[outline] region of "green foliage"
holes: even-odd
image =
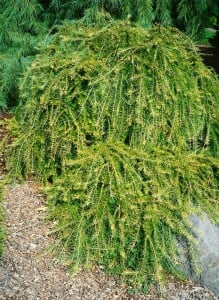
[[[209,40],[215,37],[217,31],[215,30],[217,29],[209,28],[205,28],[203,31],[202,36],[201,34],[199,43],[202,45],[209,45]]]
[[[219,5],[217,1],[211,0],[202,0],[198,1],[196,0],[192,1],[188,0],[177,1],[177,28],[185,28],[184,31],[191,36],[198,38],[202,37],[206,28],[215,25],[215,19],[218,19],[219,15]]]
[[[0,24],[1,28],[0,35],[0,88],[0,110],[4,109],[8,107],[12,107],[17,104],[19,96],[19,91],[18,87],[21,75],[31,61],[36,52],[35,48],[39,41],[44,37],[47,30],[46,23],[40,19],[42,8],[36,0],[27,1],[15,0],[17,1],[12,0],[8,1],[1,1],[0,12]]]
[[[20,77],[21,75],[29,64],[33,58],[29,57],[25,58],[20,55],[12,50],[12,53],[3,53],[0,57],[0,84],[1,88],[0,93],[0,110],[2,109],[3,110],[9,107],[9,108],[14,106],[17,104],[19,95],[19,85]]]
[[[30,68],[23,82],[21,89],[23,100],[18,108],[17,113],[18,128],[16,134],[20,140],[18,144],[23,145],[14,156],[17,162],[19,170],[24,170],[18,164],[25,162],[26,173],[40,169],[39,176],[45,173],[47,178],[49,172],[56,174],[58,169],[64,169],[66,157],[73,157],[82,146],[115,139],[131,146],[142,146],[147,147],[148,142],[156,147],[169,147],[176,146],[186,150],[200,151],[206,147],[215,156],[218,152],[218,98],[219,90],[217,77],[204,66],[190,41],[177,31],[158,27],[146,31],[140,27],[131,26],[127,23],[119,23],[115,25],[109,25],[101,30],[84,27],[78,27],[73,24],[64,25],[48,46],[44,47]]]
[[[218,177],[218,146],[219,88],[217,76],[204,66],[191,41],[177,30],[158,26],[146,31],[140,26],[134,26],[127,22],[112,22],[101,28],[85,27],[81,20],[79,24],[67,23],[60,27],[57,34],[42,48],[26,74],[21,86],[22,99],[15,113],[15,117],[8,124],[13,139],[8,151],[8,168],[12,176],[26,177],[31,173],[41,180],[50,182],[46,190],[51,208],[51,215],[59,221],[57,229],[63,250],[67,250],[75,267],[82,264],[88,266],[95,262],[104,265],[107,270],[139,285],[150,275],[158,280],[168,272],[179,275],[177,251],[174,240],[181,237],[194,247],[188,216],[193,212],[206,212],[217,221]]]
[[[187,240],[194,247],[188,219],[191,213],[205,211],[209,209],[208,213],[212,216],[217,206],[218,192],[212,168],[215,161],[193,153],[171,152],[159,149],[144,151],[140,148],[131,148],[117,141],[107,144],[96,144],[79,151],[77,158],[69,161],[67,170],[46,190],[50,203],[52,216],[60,223],[57,229],[59,239],[63,246],[63,250],[68,252],[70,261],[74,268],[84,265],[89,266],[94,262],[104,265],[105,269],[111,273],[140,286],[147,279],[153,278],[160,281],[164,275],[168,272],[179,276],[177,251],[174,237],[180,237]]]
[[[110,13],[113,18],[118,19],[125,19],[130,18],[133,22],[137,22],[144,27],[150,27],[152,23],[160,23],[165,26],[169,26],[172,25],[179,28],[194,38],[199,39],[203,34],[206,27],[212,27],[219,15],[219,5],[213,0],[203,0],[199,1],[195,0],[182,0],[178,1],[174,0],[127,0],[123,1],[119,0],[91,0],[89,1],[85,0],[65,1],[55,0],[50,1],[50,10],[56,12],[56,20],[71,19],[77,19],[83,17],[87,9],[104,11]]]

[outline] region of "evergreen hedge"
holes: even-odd
[[[47,183],[46,191],[50,205],[51,216],[58,220],[57,232],[62,250],[68,253],[72,265],[76,268],[81,265],[88,266],[97,263],[113,274],[117,274],[126,280],[140,285],[151,277],[159,280],[169,272],[180,276],[178,253],[175,240],[182,238],[187,241],[194,253],[194,238],[190,230],[189,216],[194,212],[199,213],[206,212],[213,220],[218,221],[218,144],[219,88],[217,76],[204,66],[192,42],[178,30],[156,26],[147,31],[137,25],[132,25],[128,22],[110,22],[102,28],[92,28],[68,22],[59,28],[57,34],[43,46],[23,79],[21,90],[22,99],[16,111],[15,116],[8,124],[13,140],[8,150],[8,168],[11,175],[26,179],[29,174],[33,174],[40,180]]]

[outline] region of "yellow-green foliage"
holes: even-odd
[[[118,274],[135,282],[141,282],[150,274],[158,279],[167,271],[177,274],[177,251],[174,244],[176,238],[181,237],[192,243],[192,236],[187,218],[194,210],[199,212],[204,211],[216,219],[218,192],[218,148],[219,82],[217,77],[203,65],[191,41],[175,29],[165,29],[161,27],[154,27],[147,31],[140,27],[131,25],[127,22],[114,22],[101,29],[85,27],[69,23],[60,27],[58,33],[43,47],[24,78],[21,90],[23,99],[15,114],[15,118],[8,124],[14,139],[8,151],[8,167],[11,174],[24,177],[31,173],[44,181],[50,181],[47,191],[53,217],[59,220],[58,233],[63,246],[70,254],[74,267],[81,264],[90,265],[93,261],[103,265],[114,274]]]
[[[192,244],[193,240],[188,219],[191,214],[205,211],[213,216],[217,207],[218,191],[212,168],[214,160],[209,159],[200,154],[176,152],[172,153],[167,150],[156,149],[145,151],[137,147],[133,149],[121,143],[115,142],[114,143],[96,144],[79,151],[77,158],[68,161],[68,169],[55,182],[46,189],[50,203],[52,216],[59,221],[58,232],[58,237],[61,241],[65,250],[68,250],[71,261],[75,268],[83,264],[88,265],[96,261],[105,266],[108,271],[121,276],[136,284],[141,283],[150,276],[154,277],[158,280],[168,271],[174,274],[179,274],[177,251],[174,238],[179,236]]]

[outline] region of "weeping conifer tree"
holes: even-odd
[[[140,286],[146,280],[151,277],[159,280],[169,272],[179,276],[178,255],[175,241],[179,238],[184,239],[194,250],[193,237],[190,228],[189,217],[193,212],[200,213],[204,211],[214,220],[218,220],[217,210],[218,188],[218,142],[219,92],[218,77],[204,66],[191,41],[177,30],[158,26],[146,31],[142,27],[125,22],[104,22],[106,16],[99,13],[98,18],[103,23],[101,28],[83,26],[82,20],[78,23],[67,23],[60,27],[57,34],[43,46],[25,76],[21,88],[22,100],[13,119],[8,123],[13,140],[8,150],[8,168],[11,173],[21,178],[33,174],[43,182],[49,182],[46,189],[52,217],[58,220],[57,233],[62,249],[69,254],[71,265],[76,268],[82,265],[87,266],[98,263],[104,266],[106,270]]]

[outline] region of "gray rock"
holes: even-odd
[[[180,252],[180,268],[184,271],[187,276],[195,282],[203,286],[208,288],[218,296],[219,296],[219,227],[211,222],[207,216],[207,215],[201,216],[193,215],[190,219],[192,223],[192,230],[196,237],[197,241],[198,259],[198,263],[201,270],[199,274],[195,273],[190,260],[189,255],[188,246],[186,249],[186,244],[181,241],[179,244]]]

